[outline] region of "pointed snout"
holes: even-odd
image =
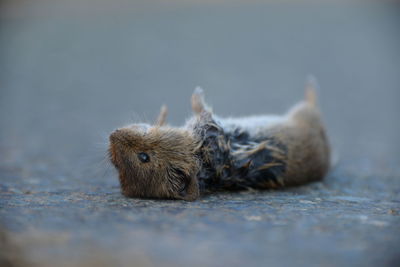
[[[118,129],[114,131],[110,134],[109,139],[110,143],[115,144],[118,140],[120,137],[122,133],[122,130]]]

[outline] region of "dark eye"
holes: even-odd
[[[146,163],[150,161],[150,158],[148,154],[143,152],[139,153],[138,152],[138,156],[139,160],[143,163]]]

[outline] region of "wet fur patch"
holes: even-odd
[[[274,137],[252,138],[249,133],[239,128],[229,132],[224,132],[223,128],[212,118],[211,114],[201,114],[201,116],[194,128],[194,133],[201,139],[201,147],[197,155],[202,159],[200,171],[197,176],[199,183],[201,192],[224,190],[239,190],[249,188],[257,188],[261,189],[270,188],[276,188],[284,185],[281,177],[286,169],[287,147],[281,143]]]

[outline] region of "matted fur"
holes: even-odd
[[[221,190],[239,190],[249,188],[263,189],[299,185],[322,179],[329,169],[330,163],[330,151],[329,144],[317,105],[314,88],[308,86],[305,99],[283,116],[255,116],[238,119],[223,119],[215,116],[209,107],[205,104],[202,90],[198,87],[192,97],[192,108],[195,114],[182,128],[164,126],[167,112],[166,107],[162,107],[157,123],[153,126],[145,124],[136,124],[118,129],[110,135],[109,155],[112,162],[118,170],[122,193],[128,197],[155,198],[195,200],[203,193]],[[139,155],[145,153],[148,157],[148,161],[141,161]]]

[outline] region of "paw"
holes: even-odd
[[[160,108],[160,112],[156,121],[156,125],[161,126],[163,126],[165,124],[167,115],[168,113],[168,109],[166,105],[162,105],[161,110]]]

